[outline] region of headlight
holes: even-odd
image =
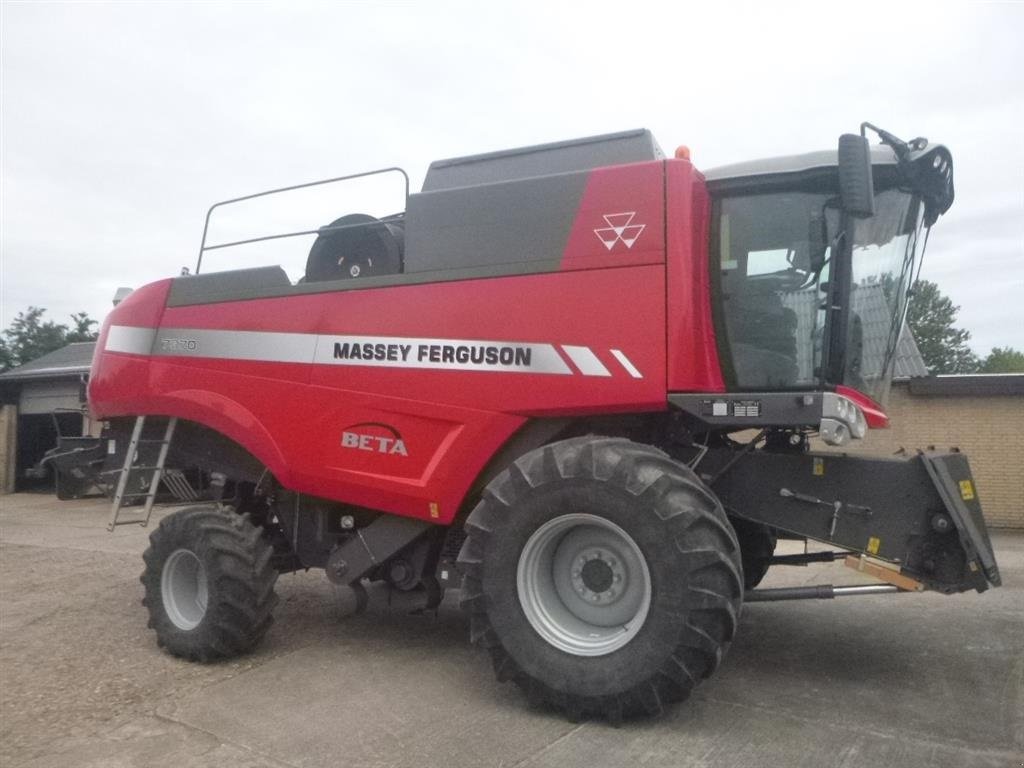
[[[851,431],[846,423],[830,418],[823,418],[820,423],[819,429],[819,433],[822,439],[826,444],[834,446],[841,446],[847,444],[851,438]]]
[[[867,430],[867,423],[863,412],[857,405],[852,405],[853,409],[855,413],[854,418],[850,423],[851,433],[855,439],[862,439],[866,436]]]
[[[844,445],[851,439],[861,439],[865,437],[867,430],[866,418],[858,405],[844,396],[833,393],[824,393],[822,403],[822,418],[819,428],[819,432],[823,440],[830,445]]]

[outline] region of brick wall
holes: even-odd
[[[903,446],[909,451],[933,445],[940,450],[954,446],[960,448],[969,458],[986,521],[992,527],[1024,529],[1024,395],[995,396],[925,395],[910,393],[907,382],[897,382],[893,384],[887,410],[892,424],[888,430],[870,430],[866,439],[846,451],[890,455]]]

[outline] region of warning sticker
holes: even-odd
[[[964,501],[974,500],[975,496],[972,481],[968,479],[959,482],[960,495]]]
[[[813,459],[812,474],[815,476],[823,476],[825,473],[824,459],[820,457],[816,457]]]
[[[866,548],[867,552],[874,555],[878,553],[880,546],[880,539],[876,537],[870,537]]]

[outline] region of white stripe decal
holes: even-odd
[[[622,351],[617,349],[610,349],[611,353],[633,378],[643,378],[642,374],[639,371]]]
[[[611,373],[597,357],[589,347],[579,346],[562,345],[562,349],[567,353],[580,372],[587,376],[593,376],[610,377]]]
[[[133,354],[241,360],[265,362],[452,370],[573,375],[554,345],[522,342],[401,337],[333,335],[233,330],[146,328],[111,325],[106,340],[105,351]],[[613,375],[588,346],[561,345],[561,349],[584,376],[609,377]],[[621,350],[611,349],[611,353],[633,379],[642,379],[643,375]]]
[[[229,330],[193,329],[147,329],[112,325],[105,349],[109,351],[152,355],[270,362],[476,371],[572,375],[573,373],[552,344],[425,338],[327,335]]]
[[[156,328],[150,328],[123,326],[111,326],[108,332],[104,349],[107,351],[131,354],[148,355],[152,352],[157,332]]]

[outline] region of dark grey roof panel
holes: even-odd
[[[68,345],[18,367],[0,374],[0,381],[16,381],[25,379],[75,377],[89,371],[96,342],[76,342]]]
[[[587,180],[587,173],[578,172],[415,194],[409,197],[406,219],[406,249],[404,262],[406,274],[429,271],[535,263],[558,264],[561,260]]]
[[[291,287],[291,283],[281,266],[268,266],[252,268],[190,275],[176,278],[172,283],[168,299],[168,306],[208,303],[241,298],[251,298],[264,295],[269,291]]]
[[[430,166],[423,185],[423,192],[427,192],[557,174],[585,171],[600,167],[664,159],[664,154],[651,132],[645,129],[629,131],[456,158],[435,161]]]
[[[721,166],[704,171],[705,178],[708,182],[731,179],[790,173],[803,173],[811,170],[837,167],[837,150],[833,149],[802,154],[762,159]],[[897,161],[895,154],[889,147],[882,145],[871,145],[872,165],[896,165]]]

